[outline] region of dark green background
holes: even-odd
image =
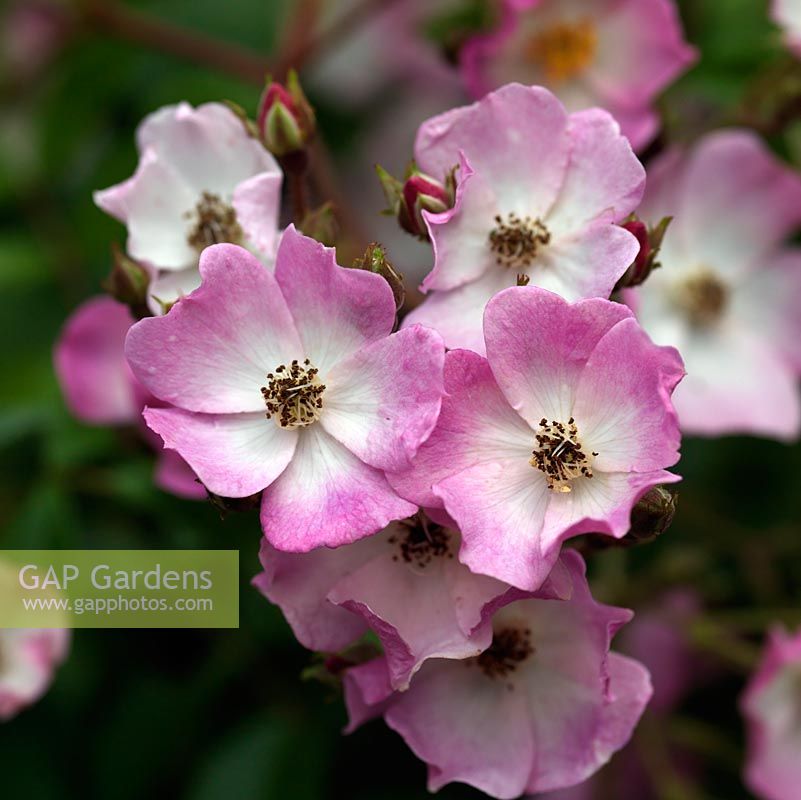
[[[80,301],[97,292],[109,265],[109,242],[123,240],[123,228],[93,207],[90,192],[128,177],[136,163],[132,134],[141,117],[163,104],[229,98],[253,110],[259,89],[185,61],[88,32],[80,32],[44,74],[24,88],[3,81],[0,133],[0,296],[3,368],[0,383],[0,547],[55,548],[240,548],[242,565],[241,628],[235,631],[76,631],[70,656],[45,700],[0,729],[0,795],[10,798],[135,798],[167,795],[188,800],[346,798],[356,800],[408,800],[425,797],[424,770],[395,735],[377,723],[347,738],[339,737],[345,712],[330,690],[298,679],[309,659],[281,618],[247,583],[256,570],[259,529],[256,514],[231,515],[222,522],[212,506],[179,500],[156,490],[151,483],[152,455],[133,432],[88,428],[71,419],[62,404],[51,366],[51,347],[64,320]],[[741,726],[735,703],[766,623],[777,616],[792,619],[801,602],[801,448],[753,440],[686,441],[680,472],[686,477],[675,526],[656,543],[630,551],[609,550],[591,559],[597,592],[607,600],[640,607],[666,586],[692,584],[707,598],[709,626],[721,636],[694,635],[705,650],[714,651],[714,679],[694,694],[660,733],[698,753],[701,766],[697,786],[676,788],[663,774],[656,798],[740,798]],[[670,90],[664,101],[668,140],[686,140],[726,120],[763,114],[766,95],[756,87],[759,76],[784,57],[760,0],[687,0],[683,5],[688,38],[702,50],[702,63]],[[271,54],[289,2],[188,0],[162,0],[136,4],[163,18]],[[342,112],[326,97],[312,97],[320,112],[323,136],[340,156],[373,113]],[[798,134],[791,128],[772,137],[773,146],[789,158],[798,152]],[[440,793],[447,798],[478,797],[472,790],[454,786]]]

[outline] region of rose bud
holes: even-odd
[[[305,149],[316,129],[314,112],[301,87],[295,70],[289,70],[286,86],[269,79],[259,104],[257,126],[262,142],[269,151],[279,158]]]
[[[428,239],[427,227],[422,212],[427,211],[434,214],[445,212],[454,205],[455,193],[455,175],[453,170],[448,175],[444,183],[418,170],[413,161],[407,170],[403,181],[396,179],[378,164],[376,169],[389,205],[387,213],[396,216],[402,228],[408,232],[422,239]]]
[[[634,287],[643,283],[654,269],[658,268],[660,264],[657,259],[665,233],[672,219],[671,217],[664,217],[655,227],[649,227],[634,215],[619,225],[634,235],[640,245],[640,249],[634,261],[618,282],[615,288],[617,290]]]

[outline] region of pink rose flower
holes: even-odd
[[[55,670],[66,657],[70,638],[69,629],[0,629],[0,721],[9,720],[25,708],[38,700],[46,691],[52,681]]]
[[[801,2],[797,0],[772,0],[770,12],[772,18],[783,30],[785,41],[787,45],[794,54],[801,56]]]
[[[684,373],[676,350],[654,346],[624,305],[596,298],[571,304],[554,294],[536,287],[513,287],[500,293],[488,304],[484,319],[487,359],[467,350],[449,351],[445,363],[445,397],[437,427],[417,455],[412,468],[388,476],[399,492],[420,505],[445,508],[463,532],[459,559],[473,571],[492,576],[525,590],[536,590],[556,562],[563,540],[581,533],[600,532],[621,538],[628,531],[631,508],[654,485],[679,480],[664,469],[678,462],[679,428],[669,395]]]
[[[745,432],[785,440],[796,438],[801,428],[801,408],[797,383],[801,360],[801,250],[782,244],[801,223],[801,177],[779,162],[752,132],[730,129],[705,136],[688,154],[672,151],[661,157],[649,171],[648,189],[639,215],[652,221],[671,214],[675,217],[665,236],[658,260],[664,265],[653,272],[643,286],[626,294],[642,325],[657,343],[676,346],[684,358],[688,375],[676,392],[675,403],[684,432],[710,436]]]
[[[801,630],[792,636],[779,627],[770,633],[763,657],[742,698],[741,705],[747,728],[748,752],[745,768],[745,781],[754,794],[764,800],[796,800],[801,782]]]
[[[392,688],[404,690],[414,674],[428,658],[462,659],[478,655],[490,645],[492,637],[491,616],[499,607],[528,595],[488,576],[475,574],[457,560],[461,537],[451,522],[440,512],[441,525],[421,515],[391,524],[377,535],[337,549],[321,548],[305,554],[281,553],[263,541],[260,557],[265,570],[253,582],[273,602],[279,605],[301,644],[313,650],[340,651],[371,628],[383,644]],[[537,596],[569,598],[570,578],[558,564]]]
[[[391,335],[396,310],[391,288],[381,276],[365,271],[338,267],[333,250],[301,235],[290,225],[279,246],[274,275],[242,247],[221,244],[204,250],[200,263],[202,286],[176,304],[166,316],[147,318],[134,325],[127,337],[126,354],[135,375],[152,394],[177,408],[146,409],[145,420],[170,448],[181,454],[212,493],[228,497],[245,497],[264,490],[260,518],[268,541],[278,549],[305,552],[321,545],[338,546],[377,532],[391,520],[410,516],[417,508],[399,497],[387,482],[383,471],[404,469],[436,423],[442,395],[443,343],[436,332],[416,326]]]
[[[385,677],[386,667],[381,659],[349,670],[345,675],[346,702],[351,716],[351,728],[380,713],[388,725],[402,736],[414,753],[429,765],[429,788],[432,792],[453,781],[465,782],[496,798],[516,798],[525,792],[539,792],[571,786],[587,779],[627,742],[651,694],[649,675],[639,663],[609,651],[612,636],[633,616],[629,610],[598,604],[590,594],[581,557],[571,551],[562,557],[574,586],[569,600],[525,599],[505,606],[492,617],[493,643],[480,656],[462,661],[431,659],[424,664],[405,692],[392,694]]]
[[[277,245],[282,173],[275,160],[256,139],[249,136],[241,120],[223,104],[208,103],[195,108],[185,103],[163,108],[147,117],[136,132],[140,160],[135,174],[125,182],[94,194],[96,205],[128,226],[128,254],[159,271],[150,288],[150,296],[167,304],[195,289],[200,282],[197,266],[199,253],[210,244],[229,242],[247,246],[268,265],[272,263]],[[158,314],[160,304],[154,299],[151,310]]]
[[[472,38],[462,50],[461,65],[466,84],[477,98],[498,86],[513,81],[543,85],[554,91],[571,112],[599,105],[612,113],[635,149],[640,150],[652,140],[659,128],[659,115],[652,109],[656,97],[697,59],[697,52],[684,41],[680,19],[673,0],[577,0],[568,4],[557,0],[505,0],[501,24],[496,32]]]
[[[142,410],[145,405],[157,405],[158,401],[148,393],[134,377],[125,359],[124,350],[125,337],[134,320],[128,308],[108,297],[101,296],[88,299],[68,319],[54,349],[55,371],[67,405],[74,416],[83,422],[94,425],[138,425],[145,439],[159,452],[155,475],[156,484],[167,491],[189,499],[203,499],[207,493],[184,460],[174,452],[161,449],[161,441],[143,425]]]
[[[571,300],[595,296],[608,297],[615,284],[637,256],[639,246],[636,237],[616,224],[635,209],[642,195],[646,174],[611,116],[598,108],[570,115],[547,89],[511,84],[491,94],[472,106],[458,108],[424,122],[417,135],[415,155],[419,169],[439,180],[459,162],[455,207],[438,215],[423,211],[435,253],[435,266],[420,288],[431,293],[424,303],[407,316],[405,324],[423,323],[440,330],[449,348],[463,347],[482,352],[481,318],[486,302],[501,289],[516,285],[518,274]]]

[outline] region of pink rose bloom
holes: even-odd
[[[564,564],[572,576],[573,590],[570,600],[525,599],[506,606],[492,617],[493,643],[480,656],[462,661],[431,659],[424,664],[406,692],[391,695],[381,673],[387,669],[380,659],[348,671],[345,676],[346,702],[352,716],[351,728],[379,712],[429,767],[429,788],[432,792],[453,781],[465,782],[496,798],[516,798],[525,792],[539,792],[571,786],[587,779],[627,742],[651,694],[649,675],[639,663],[609,651],[612,636],[633,616],[629,610],[599,604],[591,597],[584,573],[584,563],[575,552],[565,553]]]
[[[281,553],[263,541],[260,557],[265,570],[253,582],[268,598],[280,606],[301,644],[313,650],[334,651],[343,649],[371,628],[378,636],[384,648],[392,688],[406,690],[412,676],[428,658],[463,659],[480,654],[492,641],[491,617],[496,609],[526,595],[493,578],[475,574],[457,560],[460,538],[452,523],[439,524],[421,514],[392,524],[374,536],[337,549],[320,548],[309,553]],[[569,598],[571,582],[565,570],[558,565],[538,595],[545,597]]]
[[[52,681],[55,670],[66,657],[70,636],[69,630],[55,629],[0,629],[0,721],[9,720],[26,707],[37,701],[46,691]]]
[[[72,414],[83,422],[95,425],[138,425],[146,439],[155,449],[161,449],[161,442],[144,425],[141,417],[143,406],[159,404],[135,379],[125,359],[124,350],[125,337],[134,320],[128,308],[108,297],[100,296],[85,301],[68,319],[54,350],[55,369],[64,398]],[[184,460],[174,452],[160,450],[154,480],[162,489],[190,499],[206,498],[206,492]]]
[[[697,59],[697,52],[684,41],[681,24],[674,0],[505,0],[501,24],[496,32],[474,38],[465,45],[461,55],[463,75],[470,90],[478,98],[497,86],[513,81],[544,85],[554,91],[571,112],[599,105],[612,113],[635,149],[640,150],[651,141],[659,129],[659,115],[652,109],[656,97]]]
[[[196,288],[201,283],[197,267],[199,253],[210,244],[229,242],[247,246],[268,265],[272,263],[277,245],[282,174],[273,156],[245,130],[244,125],[230,109],[218,103],[208,103],[195,108],[185,103],[163,108],[147,117],[136,132],[140,160],[135,174],[125,182],[94,194],[96,205],[128,226],[128,254],[159,271],[150,288],[153,313],[159,313],[159,301],[171,302]]]
[[[435,425],[441,403],[444,348],[437,332],[416,326],[391,335],[396,308],[389,284],[377,274],[337,266],[334,252],[289,227],[278,250],[274,275],[243,248],[222,244],[206,249],[200,259],[201,287],[178,302],[166,316],[143,319],[129,331],[125,352],[136,377],[153,395],[178,408],[146,409],[146,423],[184,457],[210,491],[226,497],[245,497],[264,490],[260,516],[266,537],[277,549],[306,552],[322,545],[339,546],[374,533],[394,519],[410,516],[417,509],[390,488],[383,471],[404,469]]]
[[[756,795],[764,800],[797,800],[801,783],[801,630],[792,636],[779,627],[770,633],[763,657],[742,698],[741,707],[747,724],[748,752],[745,770],[745,782]]]
[[[786,44],[795,54],[801,56],[801,2],[797,0],[772,0],[771,9],[771,17],[783,30]]]
[[[679,480],[664,469],[678,462],[679,428],[669,395],[684,373],[676,350],[654,346],[625,306],[598,298],[570,304],[551,292],[533,287],[514,287],[501,292],[487,306],[484,323],[487,359],[467,350],[449,351],[445,363],[445,397],[437,427],[420,449],[412,469],[389,476],[400,494],[426,507],[444,507],[463,532],[459,559],[475,572],[490,575],[527,591],[538,588],[557,560],[562,541],[578,534],[597,531],[621,538],[628,531],[631,508],[654,485]]]
[[[688,375],[675,394],[675,403],[684,432],[708,436],[747,433],[789,440],[799,435],[801,416],[797,379],[801,363],[801,250],[783,245],[786,239],[801,223],[801,177],[779,162],[755,135],[747,131],[729,130],[706,135],[689,153],[668,152],[650,168],[648,188],[640,215],[653,222],[666,215],[676,216],[665,237],[659,259],[663,267],[653,272],[643,286],[626,294],[642,325],[657,343],[676,346],[684,358]]]
[[[634,210],[642,197],[646,173],[609,113],[596,109],[568,115],[559,101],[545,89],[512,84],[492,93],[474,105],[453,110],[425,122],[418,132],[414,154],[421,170],[438,179],[460,163],[455,207],[441,214],[424,213],[435,252],[435,266],[420,288],[432,294],[406,318],[405,324],[422,323],[440,330],[449,348],[464,347],[484,353],[480,322],[486,302],[500,290],[515,285],[519,275],[570,300],[609,296],[616,282],[634,260],[639,249],[636,237],[616,224]]]

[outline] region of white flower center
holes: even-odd
[[[578,429],[572,416],[566,424],[553,420],[541,419],[539,428],[535,437],[536,445],[529,463],[545,474],[549,489],[561,493],[568,493],[572,491],[572,481],[579,477],[592,478],[592,460],[598,453],[585,454],[578,436]]]
[[[187,236],[187,243],[199,253],[208,246],[221,243],[241,243],[244,237],[242,229],[238,223],[234,209],[222,200],[219,195],[204,191],[194,209],[184,216],[190,221],[190,227]]]
[[[521,269],[530,265],[535,258],[541,246],[548,244],[551,238],[550,233],[542,221],[538,218],[533,220],[529,217],[521,218],[516,214],[508,213],[505,221],[499,214],[494,217],[495,226],[488,235],[491,250],[496,254],[496,263],[507,268]]]
[[[322,396],[326,387],[318,380],[318,369],[312,366],[308,358],[301,363],[294,359],[288,367],[283,364],[277,367],[274,372],[267,375],[268,385],[260,389],[267,407],[267,419],[272,418],[281,428],[292,429],[309,425],[319,420],[322,408]]]

